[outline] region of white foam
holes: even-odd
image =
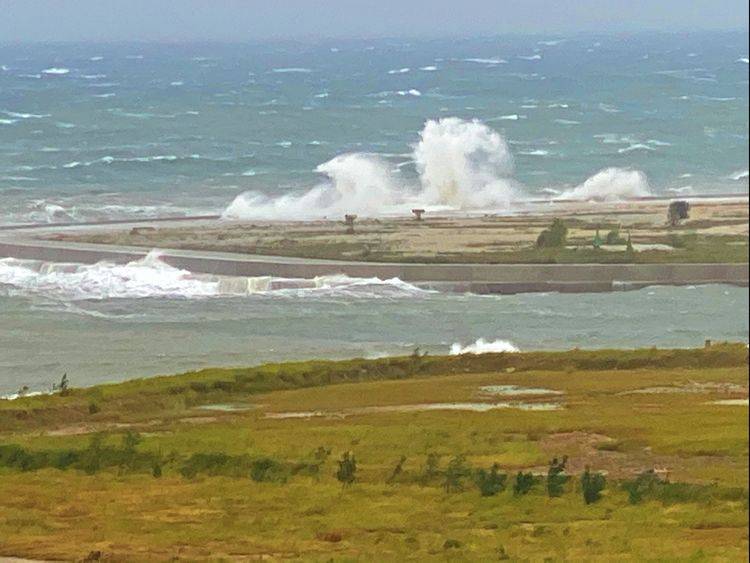
[[[328,180],[302,194],[291,194],[272,198],[256,192],[248,192],[237,197],[224,213],[224,217],[234,219],[306,219],[336,216],[351,213],[366,216],[380,216],[401,212],[413,204],[427,207],[460,209],[507,208],[516,195],[512,178],[513,160],[506,142],[500,135],[479,121],[467,121],[455,118],[427,121],[412,155],[419,176],[417,185],[411,185],[391,173],[393,167],[384,156],[368,153],[354,153],[341,155],[319,166],[316,171],[327,176]]]
[[[36,295],[67,301],[150,298],[196,298],[246,296],[255,294],[300,297],[311,295],[371,298],[413,296],[427,292],[396,278],[385,280],[374,278],[352,278],[342,275],[321,276],[313,279],[295,279],[260,277],[218,276],[194,273],[170,266],[162,260],[160,251],[153,250],[143,258],[124,264],[101,262],[91,265],[64,263],[54,263],[10,258],[0,259],[0,288],[8,286],[18,293]]]
[[[465,62],[475,63],[479,64],[492,65],[507,64],[507,60],[499,58],[466,58],[462,60]]]
[[[635,151],[652,151],[656,150],[651,146],[641,143],[635,143],[625,147],[618,149],[618,154],[623,154]]]
[[[747,169],[745,170],[740,170],[733,173],[729,176],[729,178],[735,181],[744,180],[742,179],[747,179],[749,175],[749,171]]]
[[[311,73],[312,69],[300,67],[284,67],[282,68],[276,68],[272,69],[272,72],[281,74],[292,73],[300,73],[304,74]]]
[[[452,344],[450,350],[450,355],[473,354],[498,353],[513,353],[521,351],[517,347],[508,341],[502,340],[487,341],[482,338],[480,338],[473,343],[465,346],[459,343]]]
[[[741,63],[748,64],[750,63],[750,59],[747,57],[740,57],[742,58],[738,58],[735,62]]]
[[[71,71],[67,68],[61,67],[52,67],[42,70],[43,75],[44,74],[51,75],[65,75],[69,73]]]
[[[0,113],[3,113],[8,116],[13,118],[26,119],[41,119],[46,117],[50,117],[50,114],[36,114],[32,113],[18,112],[4,110]]]
[[[614,201],[649,196],[651,192],[647,178],[642,171],[612,167],[603,170],[590,177],[582,184],[570,190],[565,191],[560,195],[560,199],[568,199],[594,201]]]

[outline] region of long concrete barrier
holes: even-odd
[[[748,287],[748,263],[658,264],[445,264],[353,262],[168,249],[162,251],[162,258],[167,264],[194,272],[228,276],[304,278],[335,274],[343,274],[353,277],[397,278],[424,287],[447,291],[461,291],[477,293],[569,292],[597,292],[636,289],[651,285],[677,285],[730,284]],[[56,262],[95,263],[103,260],[122,263],[142,258],[149,251],[143,248],[53,241],[0,239],[0,256]]]

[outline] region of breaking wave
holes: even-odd
[[[516,183],[513,179],[513,159],[505,139],[498,133],[479,121],[467,121],[454,118],[427,121],[411,156],[418,173],[417,181],[404,179],[383,156],[370,153],[351,153],[338,156],[317,167],[317,171],[328,180],[302,194],[294,194],[271,198],[258,192],[247,192],[237,197],[224,212],[224,217],[231,219],[309,219],[351,213],[375,216],[402,212],[405,205],[417,205],[430,209],[445,209],[466,210],[492,208],[508,208],[516,196]]]
[[[156,298],[192,299],[197,298],[250,296],[254,294],[296,297],[311,295],[360,298],[411,297],[429,292],[395,278],[384,281],[378,278],[353,278],[343,275],[329,275],[308,279],[294,278],[223,276],[195,273],[171,266],[164,261],[160,252],[153,249],[143,258],[124,264],[116,264],[104,261],[94,264],[57,263],[9,258],[0,259],[0,294],[7,293],[26,295],[36,295],[63,301]]]
[[[502,340],[487,341],[480,338],[473,343],[465,346],[459,343],[452,344],[450,350],[450,355],[473,354],[519,352],[520,350],[514,345],[508,341]]]
[[[612,167],[600,171],[587,179],[584,183],[572,189],[564,191],[559,195],[559,199],[566,199],[588,201],[613,201],[651,196],[651,190],[646,175],[641,171]]]
[[[394,156],[369,153],[351,153],[340,155],[320,165],[315,170],[327,179],[305,192],[272,197],[256,191],[246,192],[236,197],[223,213],[223,218],[246,220],[299,220],[338,217],[344,214],[355,214],[372,217],[401,214],[415,206],[431,211],[509,211],[525,197],[521,184],[514,179],[514,161],[507,142],[499,133],[478,120],[469,121],[453,117],[427,121],[411,154],[397,156],[408,161],[395,164],[388,159]],[[645,173],[622,168],[606,168],[590,177],[582,184],[572,189],[547,191],[556,198],[592,201],[611,201],[652,195]],[[417,173],[417,179],[402,176],[402,169],[413,165]],[[538,150],[519,153],[524,155],[547,156],[549,151]],[[652,150],[651,141],[644,148]]]

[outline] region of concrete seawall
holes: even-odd
[[[170,265],[199,273],[245,277],[268,276],[295,278],[311,278],[322,275],[343,274],[353,277],[397,278],[423,287],[442,290],[481,293],[566,292],[597,292],[632,289],[653,285],[694,285],[718,283],[748,287],[748,264],[525,264],[420,264],[353,262],[182,250],[163,250],[162,259]],[[104,260],[121,263],[139,259],[147,253],[145,248],[50,241],[0,239],[0,256],[56,262],[73,262],[89,264]]]

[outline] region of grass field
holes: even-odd
[[[748,543],[748,355],[746,346],[729,344],[694,350],[581,351],[446,357],[419,356],[336,362],[304,362],[239,369],[216,369],[0,402],[0,555],[44,559],[80,559],[90,555],[112,560],[225,559],[385,560],[422,559],[479,560],[746,560]],[[584,502],[581,475],[587,467],[607,480],[599,500]],[[569,456],[562,477],[550,473],[549,460]],[[349,451],[356,458],[356,471],[342,471],[339,463]],[[519,471],[530,484],[530,490],[519,490]]]

